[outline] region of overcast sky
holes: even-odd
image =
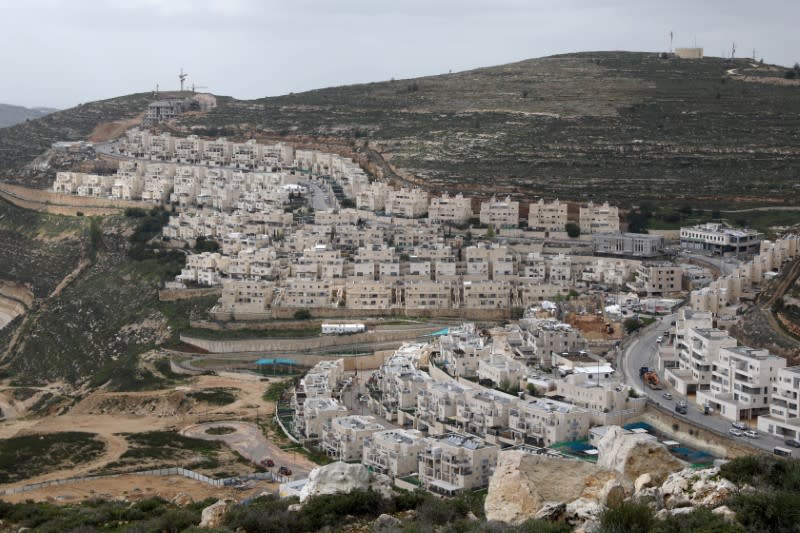
[[[766,62],[791,65],[800,60],[798,28],[800,0],[725,1],[713,0],[269,0],[0,0],[0,103],[66,108],[83,102],[154,89],[177,89],[180,67],[190,74],[188,84],[207,86],[210,92],[242,98],[255,98],[338,85],[443,73],[566,52],[597,50],[666,51],[669,46],[669,31],[674,31],[676,46],[703,46],[707,55],[729,55],[732,42],[737,44],[737,57],[751,56],[754,49]]]

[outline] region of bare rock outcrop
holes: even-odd
[[[685,465],[669,453],[668,448],[649,435],[628,433],[622,427],[612,426],[598,443],[599,456],[597,465],[600,467],[617,472],[625,479],[632,482],[644,474],[649,474],[653,483],[659,484],[663,482],[669,474],[682,469]]]
[[[315,496],[329,494],[342,494],[357,490],[364,490],[371,489],[388,498],[391,494],[391,480],[385,475],[371,473],[363,464],[349,464],[341,461],[313,469],[309,474],[308,481],[301,491],[299,500],[303,502],[309,498]]]
[[[699,470],[685,469],[670,475],[661,486],[661,490],[666,508],[671,509],[690,506],[694,507],[699,506],[713,508],[718,506],[736,492],[736,485],[724,478],[720,477],[718,467]]]
[[[201,521],[198,527],[205,528],[216,528],[221,527],[225,515],[233,503],[233,500],[223,499],[225,500],[219,500],[215,503],[203,509],[201,515]]]
[[[520,451],[509,451],[500,453],[497,466],[490,482],[485,504],[485,509],[488,520],[516,524],[543,513],[548,515],[559,514],[562,504],[566,503],[565,511],[569,509],[569,503],[583,497],[595,501],[599,500],[599,496],[607,482],[616,476],[613,472],[582,461],[528,454]]]

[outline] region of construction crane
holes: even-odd
[[[191,90],[193,94],[194,93],[196,92],[196,89],[206,89],[209,87],[205,86],[195,85],[194,82],[191,86]]]
[[[188,74],[183,72],[183,68],[181,68],[179,76],[180,84],[180,91],[183,92],[184,90],[184,83],[186,79],[188,76]]]

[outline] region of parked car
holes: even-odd
[[[663,339],[663,337],[662,336],[658,336],[656,340],[657,343],[662,343]]]
[[[796,448],[800,448],[800,440],[792,439],[788,439],[784,441],[787,446],[788,446]]]
[[[672,394],[668,392],[664,392],[662,395],[662,397],[668,400],[672,400],[673,398]]]
[[[731,423],[732,427],[743,431],[748,429],[748,427],[745,423],[741,422],[735,422]]]
[[[749,438],[757,439],[759,436],[758,432],[754,430],[746,430],[748,431],[744,431],[744,435]]]
[[[729,432],[732,436],[739,437],[745,436],[744,435],[744,433],[740,430],[736,428],[731,428],[730,427]]]
[[[291,476],[292,474],[292,470],[285,466],[281,466],[278,471],[278,475]]]
[[[268,458],[261,461],[262,466],[269,468],[274,467],[275,465],[274,461],[272,459]]]

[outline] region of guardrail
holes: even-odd
[[[235,486],[251,480],[263,480],[272,481],[275,477],[269,472],[248,474],[240,476],[218,479],[212,478],[191,470],[177,467],[104,475],[74,477],[31,484],[0,490],[0,496],[23,493],[50,487],[103,479],[111,479],[126,475],[147,476],[181,476],[216,487]]]

